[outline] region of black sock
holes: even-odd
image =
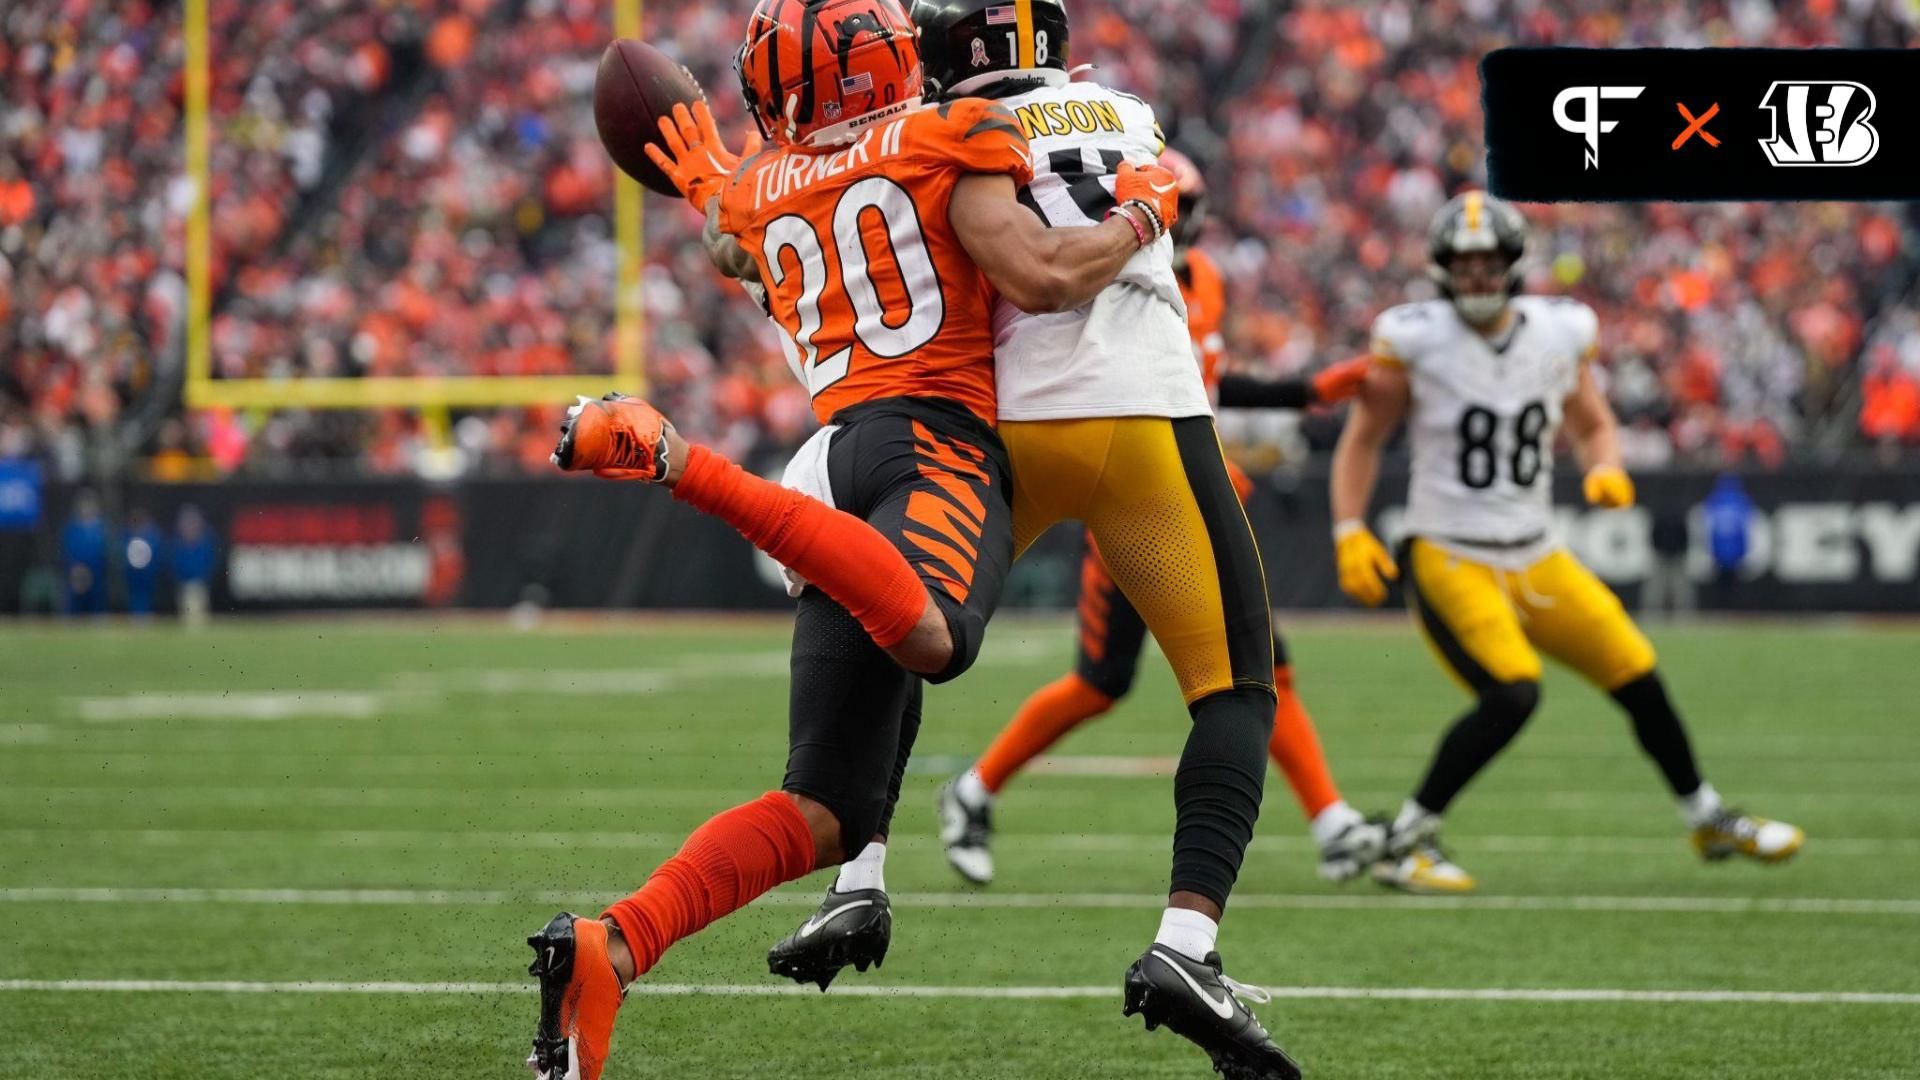
[[[1175,778],[1176,819],[1171,891],[1197,893],[1224,908],[1251,840],[1260,807],[1276,702],[1273,690],[1237,688],[1206,697],[1189,708],[1194,721]]]
[[[1421,807],[1435,814],[1442,813],[1463,788],[1515,738],[1539,704],[1539,687],[1535,681],[1495,683],[1483,688],[1475,707],[1459,718],[1442,739],[1424,781],[1414,797]]]
[[[1655,761],[1675,795],[1684,798],[1697,792],[1702,782],[1686,731],[1667,694],[1664,685],[1657,672],[1650,673],[1613,691],[1612,696],[1631,716],[1637,738],[1645,752]]]

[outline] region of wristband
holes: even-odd
[[[1145,225],[1132,214],[1127,212],[1126,207],[1135,204],[1130,203],[1115,207],[1108,211],[1106,217],[1110,219],[1116,216],[1123,218],[1134,230],[1140,247],[1144,248],[1153,242]]]
[[[1137,208],[1141,212],[1145,214],[1152,227],[1152,236],[1156,241],[1167,232],[1164,220],[1157,209],[1147,201],[1139,199],[1132,199],[1123,204],[1123,207]]]
[[[1369,531],[1366,522],[1362,519],[1347,519],[1334,524],[1333,535],[1336,542],[1342,541],[1350,536],[1360,533]]]

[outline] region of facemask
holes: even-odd
[[[1453,302],[1460,315],[1468,322],[1480,325],[1489,324],[1496,320],[1504,310],[1508,302],[1508,297],[1503,293],[1489,293],[1454,296]]]

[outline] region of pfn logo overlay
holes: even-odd
[[[1772,83],[1760,106],[1772,115],[1773,132],[1760,146],[1773,166],[1861,166],[1872,160],[1879,148],[1879,132],[1868,122],[1876,110],[1876,99],[1871,89],[1855,81]]]
[[[1600,136],[1619,127],[1619,121],[1600,119],[1600,102],[1605,99],[1637,99],[1645,88],[1641,86],[1586,86],[1568,88],[1560,93],[1553,101],[1553,117],[1562,130],[1583,136],[1587,145],[1584,161],[1586,169],[1598,169]],[[1582,116],[1575,118],[1569,108],[1576,103],[1583,103]]]
[[[1920,200],[1920,50],[1766,49],[1631,49],[1515,48],[1494,51],[1481,62],[1490,190],[1518,201],[1756,200]]]

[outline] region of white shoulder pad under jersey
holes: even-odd
[[[1597,316],[1587,305],[1566,298],[1523,296],[1512,301],[1512,323],[1501,333],[1487,338],[1463,321],[1448,301],[1431,301],[1400,306],[1383,313],[1373,325],[1373,352],[1378,359],[1406,369],[1413,399],[1408,424],[1413,466],[1407,525],[1411,533],[1436,539],[1497,545],[1527,545],[1548,540],[1552,523],[1551,495],[1552,453],[1566,400],[1577,388],[1580,364],[1593,355],[1597,337]]]
[[[1169,237],[1139,251],[1102,295],[1077,311],[1032,316],[1001,300],[994,317],[1000,419],[1013,421],[1116,416],[1159,416],[1175,418],[1211,414],[1211,405],[1194,358]],[[1150,165],[1164,149],[1164,140],[1152,108],[1137,98],[1089,82],[1043,86],[999,101],[1016,115],[1031,144],[1035,177],[1019,198],[1054,229],[1099,226],[1114,205],[1114,177],[1123,162]]]

